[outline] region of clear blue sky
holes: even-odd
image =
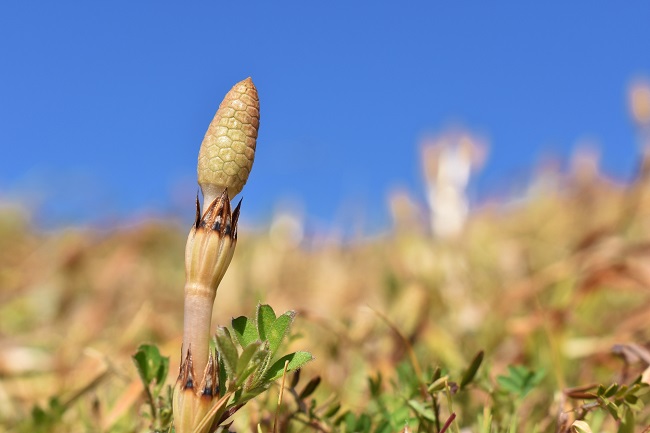
[[[302,202],[306,213],[315,220],[335,223],[349,206],[372,220],[385,220],[386,194],[394,185],[402,185],[422,195],[418,141],[424,134],[439,131],[452,122],[486,135],[490,143],[489,161],[475,184],[478,191],[487,191],[530,168],[550,151],[565,159],[582,136],[598,140],[606,170],[622,178],[632,174],[638,149],[635,130],[628,114],[626,91],[631,79],[650,75],[650,6],[642,0],[619,3],[590,1],[501,2],[263,1],[44,1],[16,0],[0,2],[0,200],[22,195],[29,203],[40,203],[50,220],[86,222],[128,219],[135,215],[176,213],[185,208],[191,220],[197,154],[202,137],[224,94],[238,81],[252,75],[261,98],[261,124],[256,161],[244,195],[244,218],[260,221],[270,214],[278,200],[288,198]]]

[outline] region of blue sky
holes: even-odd
[[[489,160],[472,188],[485,196],[534,167],[548,153],[567,159],[578,141],[587,137],[598,142],[606,171],[624,179],[632,174],[638,152],[637,133],[629,117],[626,94],[631,79],[650,76],[650,8],[645,1],[619,3],[587,1],[503,2],[262,1],[258,2],[84,1],[14,1],[0,4],[0,199],[20,198],[44,213],[39,218],[50,221],[91,223],[128,220],[144,215],[192,214],[196,160],[201,139],[224,94],[238,81],[252,75],[261,99],[261,123],[256,161],[244,195],[244,218],[263,222],[281,199],[300,202],[308,217],[323,224],[338,224],[350,213],[362,213],[372,224],[386,219],[386,192],[399,185],[422,197],[418,144],[423,135],[439,132],[449,125],[462,125],[486,137],[490,143]]]

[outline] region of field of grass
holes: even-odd
[[[296,376],[287,377],[282,403],[278,409],[278,385],[237,413],[231,431],[270,431],[276,417],[282,431],[569,431],[575,419],[587,422],[575,427],[600,431],[649,431],[650,412],[643,407],[650,369],[650,164],[645,160],[633,182],[621,186],[596,173],[556,175],[556,183],[534,189],[522,200],[484,205],[471,215],[461,236],[443,241],[432,236],[422,206],[396,211],[392,229],[380,236],[342,241],[331,236],[307,237],[296,245],[280,229],[253,231],[241,226],[236,254],[217,295],[212,324],[229,324],[231,317],[252,314],[260,301],[280,312],[294,309],[298,312],[289,344],[291,350],[310,350],[316,358]],[[143,432],[149,430],[148,406],[131,356],[142,342],[154,343],[171,362],[167,382],[173,386],[178,371],[183,322],[184,248],[188,228],[154,221],[104,232],[70,229],[44,233],[29,223],[29,216],[7,207],[0,216],[0,432]],[[313,394],[295,398],[316,375],[322,379]],[[481,350],[484,359],[472,381],[467,369]],[[611,384],[631,385],[637,380],[638,386],[609,388]]]

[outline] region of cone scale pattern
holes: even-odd
[[[199,184],[202,190],[204,198],[204,203],[210,203],[227,188],[228,194],[231,199],[241,191],[248,178],[254,159],[260,117],[258,93],[250,77],[238,83],[227,93],[208,128],[202,143],[199,154],[197,171]]]

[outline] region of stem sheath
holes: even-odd
[[[182,351],[184,360],[190,347],[193,363],[196,384],[201,383],[207,363],[209,355],[209,345],[211,324],[211,320],[216,291],[204,286],[202,287],[195,284],[186,284],[185,289],[184,314],[184,330]]]

